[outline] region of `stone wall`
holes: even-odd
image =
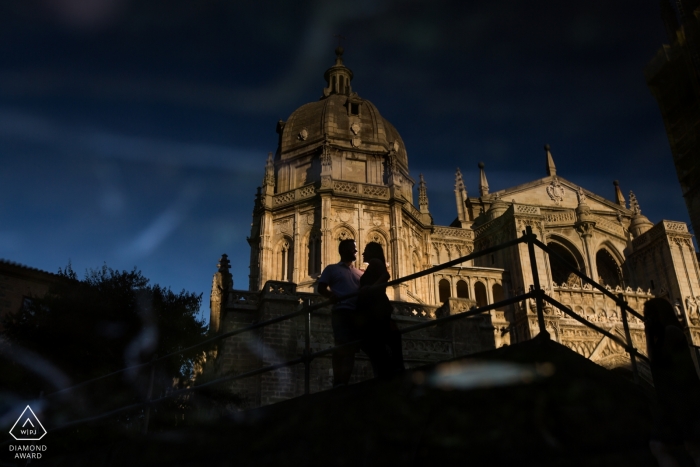
[[[297,317],[269,325],[263,328],[224,339],[212,353],[201,377],[201,383],[234,374],[241,374],[301,357],[305,346],[305,314]],[[447,359],[454,356],[474,353],[495,348],[494,328],[491,315],[469,318],[444,325],[426,328],[403,335],[403,351],[406,367],[410,368]],[[294,312],[304,303],[319,304],[324,298],[314,294],[296,292],[294,283],[269,281],[261,292],[229,291],[224,308],[220,333],[226,333],[260,321],[265,321]],[[235,394],[242,398],[241,409],[271,404],[302,395],[304,391],[305,364],[302,363],[220,385],[219,391]],[[451,298],[441,307],[402,302],[392,302],[394,310],[393,317],[399,327],[403,328],[445,316],[465,311],[475,305],[474,300]],[[312,313],[310,332],[311,352],[316,352],[333,347],[334,343],[330,320],[330,308],[323,308]],[[310,393],[332,388],[332,374],[331,355],[317,357],[311,364]],[[369,360],[363,352],[358,352],[351,383],[362,381],[373,377]]]

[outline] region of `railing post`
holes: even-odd
[[[541,336],[546,339],[550,338],[544,319],[544,305],[542,296],[543,292],[540,286],[538,271],[535,254],[533,240],[536,236],[532,231],[531,226],[526,226],[526,230],[525,233],[528,238],[527,243],[532,273],[533,277],[534,289],[536,293],[536,304],[538,323]]]
[[[305,338],[304,361],[305,370],[304,381],[304,392],[307,396],[310,392],[310,384],[311,362],[310,358],[311,352],[310,340],[311,338],[310,334],[311,326],[311,298],[307,302],[307,312],[305,316]]]
[[[625,333],[627,344],[630,349],[634,349],[628,322],[627,310],[626,309],[627,303],[624,299],[624,296],[621,292],[618,296],[618,304],[620,308],[624,331]],[[636,356],[633,351],[628,349],[630,357],[633,375],[635,383],[639,383],[639,377]]]

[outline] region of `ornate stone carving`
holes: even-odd
[[[274,223],[274,229],[276,234],[290,234],[293,229],[293,219],[290,217],[281,219]]]
[[[322,187],[327,188],[332,186],[331,174],[332,176],[332,160],[330,144],[328,139],[328,135],[324,135],[324,141],[321,154],[321,181]]]
[[[579,204],[583,204],[585,203],[587,198],[582,188],[583,187],[578,187],[577,194],[577,196]]]
[[[273,203],[276,207],[277,206],[291,202],[295,200],[295,193],[294,191],[291,191],[277,195],[273,197]]]
[[[391,302],[393,310],[393,314],[401,316],[419,317],[436,319],[436,311],[438,307],[404,302]]]
[[[428,212],[429,205],[427,193],[427,187],[422,173],[419,177],[420,178],[419,189],[419,206],[421,212]]]
[[[354,135],[358,135],[360,131],[361,128],[360,125],[356,122],[349,127]]]
[[[349,182],[341,181],[334,181],[333,188],[335,191],[354,194],[358,194],[358,184]]]
[[[350,210],[342,209],[335,209],[335,221],[341,223],[351,223],[354,218],[355,212]]]
[[[518,204],[520,205],[515,205],[515,212],[519,214],[523,214],[540,215],[540,211],[539,207],[535,206],[524,205]]]
[[[303,128],[299,133],[298,135],[298,139],[304,141],[308,138],[308,132],[307,128]]]
[[[303,187],[299,190],[299,194],[300,198],[306,198],[315,195],[315,189],[313,185],[306,185],[308,186]]]
[[[364,220],[365,225],[369,224],[368,226],[380,227],[383,223],[383,214],[371,211],[364,211],[364,217],[363,222]]]
[[[379,197],[386,198],[388,195],[388,191],[386,187],[373,185],[363,185],[363,195],[375,197]]]
[[[673,236],[669,236],[669,240],[671,241],[679,248],[687,247],[692,249],[692,243],[690,238],[685,237]]]
[[[368,243],[371,242],[379,243],[380,244],[386,248],[386,246],[385,235],[380,233],[377,231],[372,231],[367,234],[366,240]]]
[[[412,214],[415,218],[420,219],[420,211],[413,206],[413,205],[409,203],[405,203],[403,206],[405,210]]]
[[[259,306],[260,298],[260,294],[257,292],[252,292],[237,291],[229,294],[229,298],[226,305],[230,307],[250,309],[255,309]]]
[[[558,206],[562,202],[564,197],[565,191],[564,187],[562,186],[557,178],[554,178],[548,186],[547,185],[546,191],[551,200],[553,200]]]
[[[292,297],[296,298],[296,284],[289,282],[273,281],[269,281],[265,284],[264,293],[265,296],[281,296]]]
[[[559,211],[557,212],[546,212],[543,214],[545,223],[552,224],[572,224],[576,222],[576,216],[574,211]]]
[[[625,237],[625,233],[623,227],[618,224],[609,221],[599,216],[594,217],[595,226],[602,229],[621,237]]]
[[[689,319],[691,320],[692,324],[697,325],[700,320],[700,314],[697,309],[700,307],[700,299],[689,296],[686,296],[685,303],[686,313]]]
[[[434,235],[442,236],[447,237],[453,237],[469,239],[473,239],[473,232],[469,230],[460,228],[446,227],[436,227],[434,231]]]
[[[630,204],[630,208],[636,215],[641,214],[641,211],[640,206],[636,197],[632,191],[630,191],[629,200]]]
[[[664,221],[663,223],[666,230],[668,230],[680,232],[689,232],[685,223],[668,221]]]
[[[342,228],[338,230],[336,234],[336,238],[340,241],[348,239],[354,239],[354,236],[351,231],[346,228]]]

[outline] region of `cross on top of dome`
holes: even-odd
[[[335,50],[336,56],[335,64],[324,73],[324,77],[327,83],[327,87],[323,89],[323,97],[327,97],[332,94],[337,94],[350,95],[352,91],[350,83],[353,77],[352,71],[348,68],[344,66],[342,57],[344,50],[342,46],[338,46]]]

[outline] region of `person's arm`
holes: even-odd
[[[328,284],[323,282],[319,282],[318,285],[318,290],[319,294],[326,298],[327,298],[334,302],[337,300],[337,297],[330,288]]]

